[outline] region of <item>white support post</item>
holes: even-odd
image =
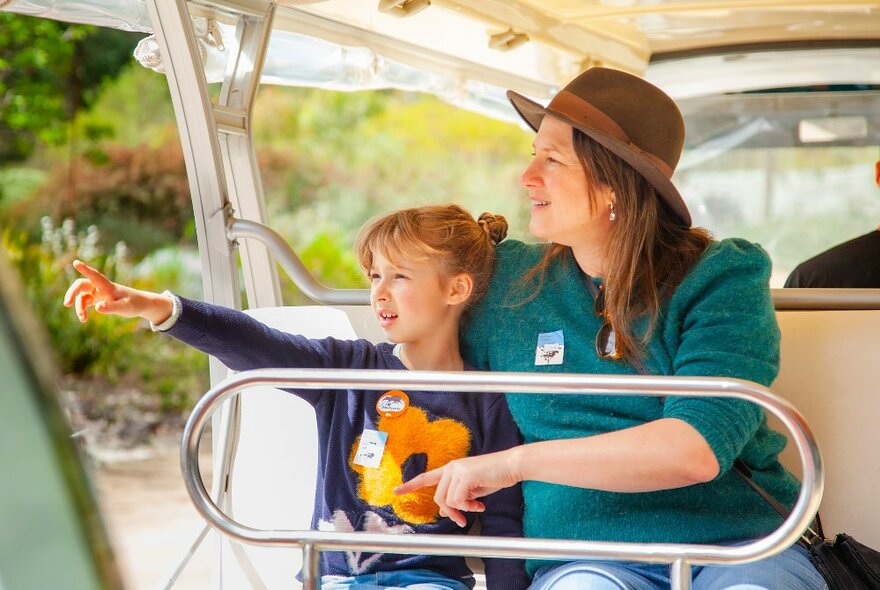
[[[265,224],[267,219],[263,190],[252,135],[252,120],[254,103],[271,32],[276,6],[270,3],[263,17],[240,16],[237,31],[239,54],[229,61],[219,101],[214,113],[235,114],[225,120],[235,120],[238,124],[222,126],[219,139],[230,196],[237,217]],[[281,306],[282,300],[276,264],[268,249],[262,243],[247,241],[238,244],[242,262],[242,270],[249,308]]]
[[[194,211],[196,230],[202,265],[204,297],[207,301],[237,308],[240,304],[236,267],[231,244],[226,234],[226,222],[229,200],[215,121],[196,39],[185,0],[150,0],[147,4],[160,50],[173,103],[186,165]],[[212,383],[216,374],[212,368]]]
[[[236,309],[242,309],[233,242],[228,238],[226,226],[238,187],[250,185],[251,197],[243,202],[262,201],[262,192],[249,139],[240,146],[221,149],[221,142],[187,2],[183,0],[148,0],[147,6],[162,58],[173,103],[188,176],[202,269],[204,300]],[[213,420],[214,471],[212,496],[219,505],[226,506],[226,485],[233,460],[240,409],[233,400]],[[256,37],[263,42],[244,42],[235,61],[244,63],[240,55],[243,48],[252,53],[262,52],[258,66],[249,71],[234,72],[227,99],[235,98],[242,87],[246,90],[243,104],[249,117],[268,36],[267,30]],[[248,18],[271,26],[273,10],[269,0],[253,0],[246,6],[233,2],[223,3],[226,10],[246,14]],[[211,384],[219,383],[227,374],[226,368],[213,357],[210,362]],[[222,555],[218,538],[213,584],[213,588],[222,588]],[[178,575],[198,546],[198,539],[173,576]],[[237,171],[230,175],[224,172],[224,159]]]

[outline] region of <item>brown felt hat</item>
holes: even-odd
[[[508,91],[507,95],[513,106],[530,127],[537,131],[546,113],[580,130],[624,160],[642,175],[659,193],[676,216],[688,227],[692,223],[690,214],[684,201],[670,179],[681,155],[685,134],[683,118],[674,101],[661,90],[640,78],[624,72],[602,67],[593,67],[580,74],[562,89],[545,107],[513,91]]]

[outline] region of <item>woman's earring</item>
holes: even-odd
[[[609,206],[610,207],[609,220],[613,222],[617,219],[617,215],[613,203],[610,203]]]

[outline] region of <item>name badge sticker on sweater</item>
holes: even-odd
[[[364,429],[361,436],[357,451],[353,460],[354,464],[370,468],[379,468],[389,433],[370,429]]]
[[[535,366],[550,365],[559,365],[563,364],[564,350],[564,337],[562,329],[551,333],[542,333],[538,335],[535,359]]]
[[[405,412],[409,404],[409,400],[408,396],[405,392],[397,390],[390,390],[381,395],[377,401],[376,406],[377,412],[382,416],[391,418],[398,417]]]

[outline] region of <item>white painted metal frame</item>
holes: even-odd
[[[148,6],[162,56],[180,134],[194,210],[196,230],[203,271],[204,298],[208,301],[240,309],[237,275],[232,245],[227,238],[225,228],[227,209],[230,203],[215,119],[195,37],[191,24],[186,1],[150,0]],[[212,383],[226,372],[212,366]]]
[[[265,224],[267,217],[261,179],[251,132],[253,108],[275,14],[275,4],[269,4],[264,17],[242,16],[237,30],[239,51],[229,62],[218,105],[214,107],[215,117],[225,123],[218,129],[230,199],[234,209],[241,218]],[[274,261],[265,246],[257,242],[239,243],[248,307],[270,307],[282,304],[280,287]]]
[[[227,236],[226,225],[235,208],[244,217],[265,223],[266,215],[261,181],[251,134],[252,113],[276,6],[267,0],[245,0],[217,3],[214,7],[237,16],[238,52],[229,60],[218,104],[212,105],[187,2],[183,0],[148,0],[147,6],[162,56],[180,134],[192,199],[202,269],[204,300],[240,310],[241,304],[234,242]],[[240,400],[233,400],[214,418],[214,499],[220,506],[229,506],[228,476],[233,466],[240,415]],[[280,306],[281,298],[275,265],[267,249],[259,243],[249,243],[241,251],[245,273],[244,280],[250,306]],[[207,529],[199,533],[181,562],[174,571],[164,587],[171,588],[207,535]],[[210,358],[210,376],[212,385],[225,377],[227,370],[218,360]],[[222,588],[222,551],[216,551],[214,587]]]
[[[421,554],[554,559],[612,559],[671,564],[672,589],[690,589],[691,565],[747,563],[775,555],[797,541],[819,508],[824,483],[823,466],[817,444],[803,417],[791,404],[761,385],[737,379],[685,377],[577,375],[540,375],[532,373],[407,371],[335,369],[265,369],[241,372],[212,388],[196,405],[186,425],[181,446],[181,464],[187,489],[198,511],[211,526],[232,539],[256,545],[300,547],[303,551],[303,589],[320,588],[319,557],[321,550],[353,550]],[[215,504],[205,490],[198,466],[199,440],[213,412],[226,401],[246,389],[258,386],[303,389],[398,389],[402,390],[547,393],[589,395],[644,395],[739,398],[758,403],[781,421],[798,451],[802,473],[801,489],[791,515],[770,535],[739,546],[656,543],[643,544],[544,539],[520,539],[447,535],[397,535],[308,531],[258,530],[234,521]]]

